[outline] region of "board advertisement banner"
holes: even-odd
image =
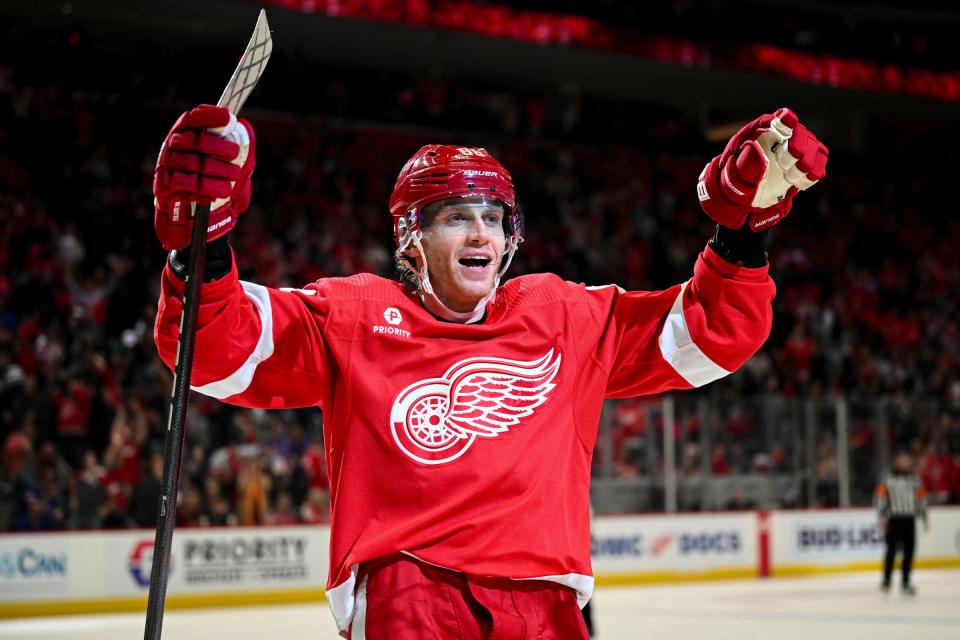
[[[755,571],[757,566],[757,521],[753,512],[700,515],[609,516],[596,518],[592,539],[593,568],[596,575],[653,573],[658,574],[704,574],[719,570]]]

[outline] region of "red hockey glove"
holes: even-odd
[[[208,241],[224,236],[236,225],[237,219],[249,206],[251,195],[251,177],[255,164],[255,141],[253,129],[245,119],[238,119],[224,108],[202,105],[181,115],[165,139],[155,170],[153,188],[155,199],[155,230],[165,250],[180,249],[190,244],[193,221],[191,203],[210,204]]]
[[[795,195],[801,190],[807,189],[824,177],[829,151],[816,136],[800,123],[796,114],[788,108],[781,108],[776,113],[764,115],[743,127],[728,143],[722,153],[706,165],[698,180],[697,190],[702,209],[720,225],[738,229],[749,219],[750,228],[756,232],[772,227],[788,215]]]

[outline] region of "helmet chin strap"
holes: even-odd
[[[509,267],[518,244],[514,236],[508,240],[505,253],[506,259],[498,271],[491,289],[477,304],[473,310],[465,312],[454,311],[447,306],[436,296],[429,278],[426,254],[420,241],[422,236],[422,232],[418,230],[411,233],[407,244],[412,243],[418,250],[422,260],[422,264],[419,270],[419,284],[418,292],[424,307],[434,315],[446,321],[468,324],[479,322],[484,316],[486,304],[494,295],[503,275]]]

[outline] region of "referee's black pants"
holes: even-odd
[[[891,580],[895,558],[898,548],[902,546],[903,553],[902,562],[902,585],[909,585],[915,546],[916,528],[915,519],[912,515],[908,517],[891,517],[888,522],[886,533],[886,552],[884,566],[883,584],[889,585]]]

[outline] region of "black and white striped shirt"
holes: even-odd
[[[881,518],[894,517],[906,517],[925,516],[927,507],[926,491],[919,477],[914,473],[901,473],[887,472],[876,488],[875,497],[875,505]]]

